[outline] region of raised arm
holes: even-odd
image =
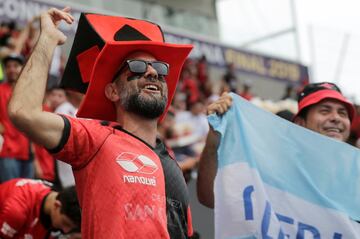
[[[217,172],[217,149],[220,142],[220,138],[219,134],[210,127],[207,139],[206,144],[200,158],[198,171],[197,186],[197,194],[199,202],[205,206],[212,208],[214,207],[214,192],[213,188],[214,184],[214,180]],[[222,115],[228,110],[232,103],[232,99],[230,95],[225,92],[218,100],[211,104],[207,108],[207,114],[209,115],[215,113]]]
[[[9,103],[8,110],[10,118],[16,127],[22,131],[30,138],[37,143],[43,145],[47,148],[51,149],[56,147],[59,143],[61,138],[64,126],[63,118],[55,114],[43,111],[42,104],[45,92],[47,77],[54,50],[56,46],[65,42],[66,37],[57,27],[61,21],[65,21],[69,24],[73,23],[73,18],[69,13],[70,8],[65,8],[61,10],[53,8],[42,14],[40,18],[41,22],[41,32],[37,43],[29,59],[24,67],[16,84],[11,98]]]

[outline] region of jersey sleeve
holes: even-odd
[[[65,125],[62,137],[59,144],[55,149],[49,150],[54,156],[55,158],[65,162],[71,165],[75,169],[80,168],[87,164],[95,155],[103,144],[108,136],[112,133],[112,129],[101,125],[99,121],[93,120],[73,118],[68,116],[60,115],[63,117]]]

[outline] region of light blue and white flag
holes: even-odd
[[[360,220],[360,155],[358,149],[290,123],[270,113],[260,109],[236,95],[232,94],[233,100],[233,105],[227,113],[221,117],[214,115],[209,116],[209,122],[215,130],[221,133],[221,141],[218,151],[218,170],[215,182],[215,232],[216,238],[238,239],[243,238],[260,238],[273,239],[278,238],[351,239],[360,238],[360,225],[353,220]]]

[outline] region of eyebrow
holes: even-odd
[[[320,109],[324,108],[326,109],[330,109],[335,108],[334,106],[333,108],[333,106],[326,103],[322,103],[324,104],[320,104],[319,107]],[[343,105],[341,105],[338,109],[336,106],[336,109],[336,110],[345,111],[347,112],[347,108]]]

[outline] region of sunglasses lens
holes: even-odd
[[[143,61],[138,60],[128,61],[129,68],[132,73],[141,74],[146,72],[147,67],[147,63]]]
[[[164,76],[168,75],[168,65],[166,63],[160,62],[153,62],[152,65],[155,70],[156,70],[159,75],[164,75]]]
[[[167,64],[163,62],[148,62],[140,60],[130,60],[127,62],[131,72],[137,74],[142,74],[146,72],[147,70],[147,65],[149,64],[156,70],[159,75],[164,75],[164,76],[168,75],[169,68]]]

